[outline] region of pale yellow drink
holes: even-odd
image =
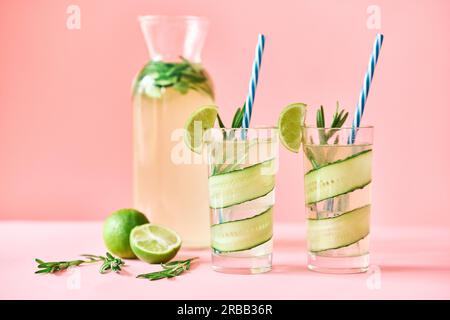
[[[201,53],[207,32],[208,21],[204,18],[191,16],[140,16],[139,21],[149,53],[149,60],[136,76],[133,88],[133,121],[134,169],[134,207],[148,215],[151,223],[160,224],[176,231],[182,238],[183,247],[209,247],[209,212],[207,179],[208,169],[205,161],[186,147],[183,138],[183,130],[185,122],[193,111],[204,105],[213,105],[214,95],[210,78],[201,63]]]
[[[209,219],[208,188],[207,184],[208,170],[206,163],[191,163],[195,162],[203,162],[201,158],[190,151],[183,142],[180,130],[192,112],[200,106],[213,104],[213,98],[203,92],[191,89],[184,94],[170,87],[161,89],[161,97],[152,97],[142,93],[135,93],[134,98],[134,124],[133,128],[134,140],[134,207],[148,215],[152,223],[159,224],[172,228],[181,236],[184,246],[195,247],[209,246]]]

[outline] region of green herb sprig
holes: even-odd
[[[244,116],[245,110],[245,103],[242,108],[238,108],[235,113],[233,118],[231,128],[241,128],[242,126],[242,121]]]
[[[103,261],[103,263],[100,269],[100,273],[106,273],[110,271],[112,271],[116,273],[118,273],[122,270],[122,266],[124,266],[125,262],[121,259],[117,257],[115,257],[111,254],[108,252],[106,252],[106,257],[104,256],[98,256],[87,254],[83,254],[82,256],[92,260],[99,259],[96,261]]]
[[[329,128],[326,127],[325,114],[322,104],[316,113],[316,125],[318,129],[319,137],[319,141],[321,145],[325,145],[329,143],[328,142],[338,131],[345,123],[348,117],[348,113],[344,109],[340,110],[339,102],[336,102],[336,108]],[[307,157],[310,161],[314,169],[320,167],[321,163],[320,159],[324,157],[319,153],[315,155],[312,152],[309,148],[305,148],[305,152]],[[332,144],[337,144],[339,140],[339,136],[336,136]],[[314,145],[313,141],[310,142]]]
[[[50,262],[46,262],[40,259],[34,259],[38,264],[37,266],[38,270],[34,272],[37,274],[47,274],[54,273],[65,270],[71,267],[79,266],[82,264],[88,264],[92,263],[103,262],[103,263],[99,271],[103,274],[111,270],[117,273],[121,271],[122,266],[125,264],[124,261],[119,258],[115,257],[108,252],[107,251],[106,256],[101,256],[86,254],[80,255],[88,259],[82,260],[81,259],[75,260],[62,261]]]
[[[242,108],[238,107],[232,119],[231,128],[237,129],[242,127],[242,121],[244,116],[245,108],[245,103]],[[242,162],[238,162],[234,164],[217,164],[213,166],[212,171],[212,175],[220,173],[224,173],[229,171],[236,167],[236,165]],[[235,138],[233,131],[227,133],[224,129],[223,134],[224,141]],[[220,128],[227,129],[223,122],[219,114],[217,114],[217,120]]]
[[[242,126],[242,122],[244,115],[245,107],[245,103],[244,106],[242,108],[238,107],[233,117],[231,125],[231,128],[241,128]],[[226,127],[224,123],[219,114],[218,112],[217,114],[217,120],[220,128],[225,129]]]
[[[324,110],[323,105],[317,110],[316,119],[316,124],[317,128],[325,128],[319,131],[319,139],[321,144],[327,144],[329,139],[338,131],[338,129],[342,127],[348,117],[348,113],[343,109],[339,112],[339,102],[336,102],[336,109],[333,115],[333,118],[330,127],[327,131],[326,128]],[[334,142],[337,143],[337,141]]]
[[[198,64],[194,64],[181,56],[181,62],[177,63],[168,63],[160,61],[151,61],[147,63],[138,75],[135,82],[134,89],[133,88],[134,94],[145,91],[146,94],[154,98],[161,98],[164,88],[168,88],[171,87],[180,93],[185,94],[191,89],[205,94],[209,96],[213,99],[214,95],[212,88],[207,75],[203,68]]]
[[[136,277],[146,279],[153,281],[168,278],[172,278],[180,275],[184,272],[190,269],[192,261],[193,261],[199,258],[195,257],[189,259],[177,261],[172,261],[161,265],[163,270],[155,272],[145,274],[141,274]]]

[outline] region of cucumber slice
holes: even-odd
[[[273,234],[273,207],[270,207],[269,209],[255,216],[246,219],[231,221],[213,225],[211,228],[211,234],[212,248],[217,251],[222,252],[232,252],[248,250],[258,246],[270,240]]]
[[[224,208],[242,203],[248,201],[253,200],[266,195],[274,189],[275,183],[275,160],[273,159],[249,167],[225,173],[214,175],[209,177],[209,197],[210,207],[214,209],[220,208]]]
[[[307,204],[311,204],[356,190],[364,187],[371,182],[372,150],[366,150],[344,159],[333,162],[312,170],[305,174],[305,196]]]
[[[308,225],[307,231],[308,247],[309,251],[316,252],[333,249],[337,249],[343,247],[348,246],[359,241],[368,235],[370,230],[370,205],[367,205],[345,213],[344,213],[336,217],[321,219],[308,219],[307,223]]]

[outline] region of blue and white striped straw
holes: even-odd
[[[249,128],[254,100],[258,81],[259,73],[261,65],[262,57],[264,50],[265,40],[265,36],[262,34],[258,34],[258,41],[255,52],[255,57],[253,62],[251,80],[250,78],[248,94],[245,105],[245,111],[244,116],[242,122],[242,128]]]
[[[373,47],[367,70],[365,76],[363,85],[355,112],[354,119],[353,118],[351,137],[350,136],[347,143],[352,144],[355,142],[357,130],[360,127],[361,119],[363,115],[366,102],[369,93],[370,87],[379,55],[383,41],[384,36],[381,34],[377,34]]]

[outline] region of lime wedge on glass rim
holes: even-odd
[[[282,111],[279,117],[278,124],[279,131],[281,143],[290,151],[298,153],[301,145],[302,139],[302,127],[304,126],[306,114],[306,109],[307,105],[303,103],[294,103],[285,107]]]
[[[151,264],[164,263],[172,259],[177,253],[181,246],[181,238],[176,232],[168,228],[159,225],[151,224],[144,224],[133,229],[130,235],[130,242],[131,248],[135,255],[141,260]]]
[[[217,106],[211,105],[200,107],[200,108],[193,112],[185,124],[184,140],[189,149],[197,153],[201,153],[203,144],[203,135],[208,129],[213,128],[217,117],[218,110]]]

